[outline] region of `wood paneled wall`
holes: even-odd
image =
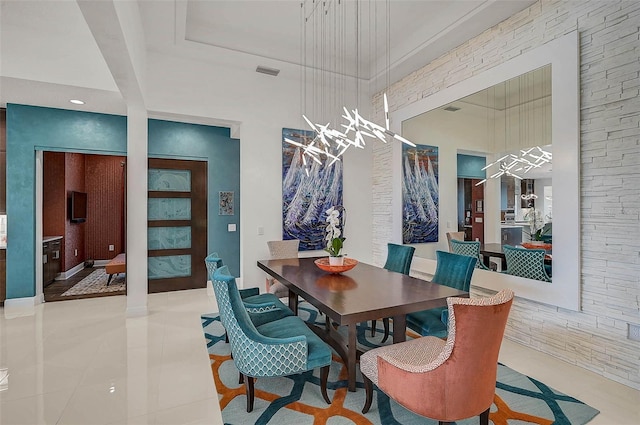
[[[61,152],[44,152],[43,169],[43,236],[65,236],[66,230],[67,198],[65,184],[65,153]],[[61,246],[61,269],[66,271],[66,251],[63,243]]]
[[[124,178],[125,174],[124,157],[116,156],[85,155],[85,184],[88,197],[88,215],[86,225],[86,253],[88,258],[97,259],[110,259],[124,251],[123,225],[124,221]],[[114,245],[114,251],[109,251],[109,245]]]
[[[70,199],[72,191],[86,192],[85,179],[85,155],[76,153],[65,153],[65,183],[67,212],[65,215],[65,232],[64,237],[65,253],[63,265],[63,271],[68,270],[83,262],[86,258],[85,254],[85,223],[71,223],[70,216],[68,212]],[[74,255],[77,248],[78,256]],[[42,206],[46,209],[46,205]]]

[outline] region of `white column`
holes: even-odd
[[[147,207],[148,141],[147,112],[144,107],[129,105],[128,109],[127,132],[127,148],[126,183],[127,190],[126,201],[126,217],[127,293],[127,312],[128,316],[143,315],[147,313],[147,288],[148,284],[147,267]]]

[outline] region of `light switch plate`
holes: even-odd
[[[236,224],[234,223],[230,224],[228,224],[228,231],[231,232],[235,232],[236,230]]]

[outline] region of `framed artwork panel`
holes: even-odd
[[[311,131],[282,128],[282,192],[283,204],[282,209],[283,231],[283,240],[300,239],[299,251],[320,250],[325,248],[326,211],[333,206],[341,206],[343,202],[343,174],[342,161],[336,161],[331,167],[324,161],[320,164],[308,158],[304,158],[303,151],[300,147],[286,142],[285,138],[307,145],[315,136],[315,132]]]
[[[439,222],[438,162],[438,148],[434,146],[420,145],[413,147],[403,144],[402,159],[403,230],[403,244],[438,242]]]

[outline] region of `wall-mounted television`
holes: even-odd
[[[71,191],[70,208],[70,221],[73,223],[82,223],[86,221],[87,215],[87,194],[83,192]]]

